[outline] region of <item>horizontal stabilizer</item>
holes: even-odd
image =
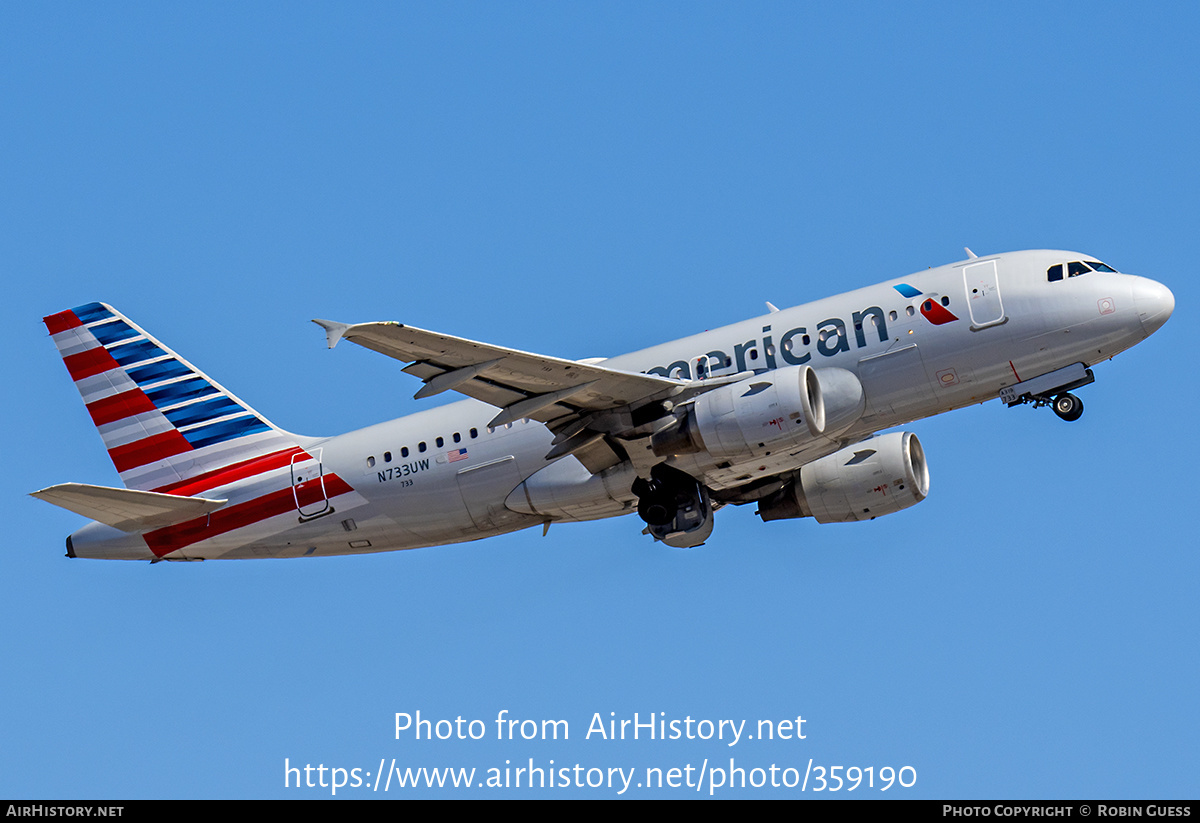
[[[132,533],[169,526],[202,516],[222,507],[228,501],[196,497],[188,497],[154,492],[71,483],[54,486],[35,492],[30,495],[120,530]]]

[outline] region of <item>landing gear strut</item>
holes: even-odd
[[[1082,401],[1076,396],[1068,392],[1058,395],[1053,401],[1052,406],[1054,413],[1059,417],[1067,422],[1078,420],[1081,416],[1084,409]]]

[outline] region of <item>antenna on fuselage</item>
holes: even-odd
[[[976,259],[978,256],[968,247],[964,247],[964,250],[970,259]]]

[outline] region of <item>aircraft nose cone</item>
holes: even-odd
[[[1133,288],[1134,303],[1146,335],[1149,336],[1159,329],[1170,317],[1173,312],[1175,301],[1172,292],[1165,286],[1155,281],[1139,277]]]

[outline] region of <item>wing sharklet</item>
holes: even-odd
[[[320,319],[314,319],[311,321],[325,329],[327,338],[327,347],[332,350],[350,327],[351,326],[339,322]]]

